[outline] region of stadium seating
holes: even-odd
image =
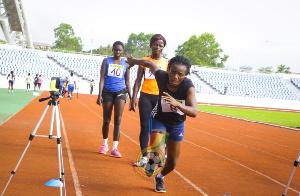
[[[198,66],[197,71],[193,71],[188,77],[193,81],[197,93],[210,94],[215,94],[256,98],[265,98],[289,100],[300,100],[299,91],[294,91],[300,89],[300,78],[291,78],[289,83],[280,76],[275,75],[257,74],[244,73],[222,70],[211,69]],[[77,77],[83,80],[89,81],[94,78],[95,82],[95,86],[98,86],[100,79],[100,70],[104,56],[96,56],[55,52],[48,52],[35,50],[21,49],[4,48],[0,46],[0,74],[6,75],[12,70],[14,70],[17,77],[26,77],[29,72],[33,76],[36,74],[41,74],[43,79],[49,79],[54,76],[59,76],[64,77],[69,71],[73,71]],[[130,77],[131,86],[133,87],[136,78],[138,66],[134,66],[131,70]],[[291,89],[291,84],[298,88]]]
[[[226,90],[226,95],[246,97],[259,98],[285,99],[288,100],[300,100],[299,95],[287,86],[282,77],[269,75],[254,74],[233,72],[228,72],[217,70],[209,69],[211,70],[203,69],[199,69],[197,74],[201,80],[221,94],[225,94],[225,88]]]
[[[295,85],[299,90],[300,88],[300,78],[291,78],[291,83]]]
[[[1,55],[0,62],[1,66],[0,67],[0,73],[3,75],[7,75],[10,71],[14,71],[16,76],[19,77],[26,77],[31,72],[31,76],[35,76],[37,74],[41,75],[43,79],[50,79],[53,75],[54,74],[58,75],[62,75],[62,71],[59,69],[53,66],[43,54],[41,51],[32,50],[12,49],[4,48],[0,48],[0,57]]]
[[[62,53],[54,52],[49,52],[47,55],[49,59],[51,59],[66,70],[73,71],[76,75],[80,77],[84,80],[88,80],[89,81],[92,79],[96,80],[95,81],[95,85],[97,86],[100,81],[100,70],[104,56],[91,56],[75,54]],[[131,67],[131,71],[130,78],[131,86],[133,86],[136,76],[137,72],[137,66],[136,66],[132,68]]]

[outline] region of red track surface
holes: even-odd
[[[293,162],[297,157],[300,150],[300,133],[296,131],[233,119],[199,112],[197,118],[188,118],[186,124],[185,139],[183,143],[180,157],[175,171],[165,177],[166,195],[221,195],[229,194],[233,196],[259,195],[263,196],[282,195],[293,168]],[[153,178],[146,177],[136,168],[131,166],[139,152],[139,122],[138,113],[129,112],[126,104],[122,120],[119,150],[123,156],[119,159],[97,153],[102,142],[101,128],[102,124],[102,108],[96,104],[96,96],[88,95],[79,95],[79,99],[75,98],[71,101],[60,99],[62,141],[67,195],[83,195],[87,196],[104,195],[155,195]],[[43,184],[51,179],[59,177],[57,149],[56,140],[47,138],[35,137],[31,143],[17,171],[9,185],[4,195],[59,195],[59,188],[48,187]],[[2,192],[10,176],[28,143],[28,137],[33,131],[47,105],[46,101],[41,103],[36,99],[0,127],[0,191]],[[300,172],[297,168],[287,195],[299,195],[300,185]],[[50,107],[36,135],[48,135],[50,126],[51,107]],[[112,148],[112,138],[113,126],[111,126],[109,137],[109,147]],[[44,93],[42,97],[49,95]]]

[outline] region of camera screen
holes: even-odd
[[[60,77],[52,77],[50,83],[50,87],[51,91],[59,91],[60,81]]]

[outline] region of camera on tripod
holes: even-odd
[[[52,77],[50,83],[50,87],[51,91],[58,92],[60,87],[60,77]]]

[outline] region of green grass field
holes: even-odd
[[[295,128],[300,127],[300,113],[287,112],[271,111],[248,109],[232,108],[216,106],[202,105],[198,105],[198,110],[208,112],[225,115],[235,117],[256,121],[269,123],[288,127]]]
[[[24,107],[32,100],[35,98],[37,97],[33,95],[33,91],[27,92],[26,91],[26,90],[19,89],[15,89],[14,92],[15,93],[8,93],[8,91],[9,90],[1,88],[3,89],[0,89],[0,125],[4,122],[10,117],[16,113]]]
[[[300,127],[300,113],[284,112],[273,111],[269,111],[250,109],[246,109],[232,108],[216,106],[202,105],[198,105],[198,110],[208,112],[230,116],[256,121],[269,123],[294,128]],[[13,94],[8,93],[7,89],[0,89],[0,125],[8,119],[8,118],[16,113],[24,107],[32,100],[37,97],[33,95],[33,91],[27,92],[24,90],[16,89]]]

